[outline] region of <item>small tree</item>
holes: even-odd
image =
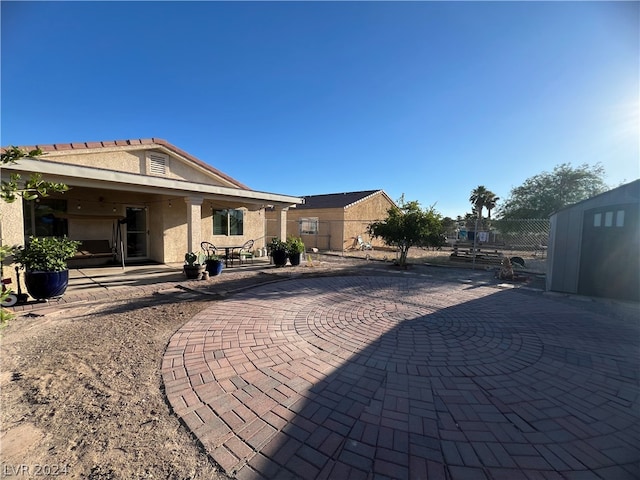
[[[27,200],[33,200],[39,197],[46,197],[51,192],[64,192],[68,190],[68,186],[64,184],[44,181],[41,174],[34,173],[25,182],[21,184],[21,176],[17,173],[12,173],[9,181],[2,181],[0,188],[0,198],[8,203],[14,202],[19,196]],[[14,146],[12,146],[0,153],[0,168],[5,165],[12,165],[17,163],[20,158],[34,158],[42,155],[44,153],[39,149],[35,149],[27,152]]]
[[[520,186],[511,190],[510,195],[499,209],[498,216],[503,219],[545,219],[555,212],[567,206],[589,198],[603,192],[608,188],[603,179],[605,174],[604,167],[599,163],[592,166],[585,164],[575,167],[568,163],[564,163],[555,167],[552,172],[544,172],[529,178]]]
[[[382,238],[387,245],[397,247],[400,253],[399,264],[405,267],[408,251],[412,246],[425,247],[442,245],[443,230],[441,215],[435,211],[433,206],[426,210],[422,209],[417,201],[405,202],[403,195],[398,202],[398,206],[389,208],[387,212],[387,219],[369,224],[367,229],[372,238]]]

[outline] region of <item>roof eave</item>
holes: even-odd
[[[97,182],[104,188],[116,189],[126,186],[140,192],[151,193],[160,193],[189,196],[198,195],[212,195],[232,200],[240,200],[249,203],[284,206],[291,206],[301,204],[305,201],[298,197],[244,189],[190,182],[182,180],[161,178],[130,173],[107,170],[83,166],[50,162],[40,159],[22,158],[18,164],[4,166],[3,169],[30,173],[38,173],[46,175],[48,180],[68,183],[71,179],[76,186],[95,187]]]

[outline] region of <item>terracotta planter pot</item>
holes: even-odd
[[[199,279],[204,271],[205,271],[205,265],[184,265],[184,271],[187,278],[188,279]]]

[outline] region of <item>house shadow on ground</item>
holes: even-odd
[[[636,478],[640,475],[639,340],[638,324],[588,310],[588,304],[573,304],[519,291],[444,282],[426,278],[383,276],[309,278],[258,287],[199,314],[172,338],[163,361],[163,376],[169,402],[214,460],[238,479],[430,479],[571,478],[575,475],[589,475],[593,478]]]

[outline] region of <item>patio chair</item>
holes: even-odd
[[[357,238],[357,240],[358,246],[360,250],[373,250],[373,248],[370,242],[364,242],[361,236],[359,235]]]
[[[207,241],[203,241],[202,243],[201,241],[201,248],[207,257],[213,256],[218,254],[216,253],[217,249],[214,244],[211,243]]]
[[[239,257],[241,265],[242,264],[244,260],[251,259],[251,260],[253,264],[254,254],[252,250],[254,245],[254,240],[248,240],[241,248],[239,252]]]

